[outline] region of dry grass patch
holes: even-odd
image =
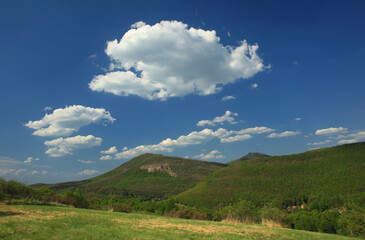
[[[278,222],[268,219],[263,219],[261,223],[261,224],[270,228],[283,228],[283,226]]]
[[[172,221],[173,219],[160,219],[143,219],[135,220],[134,225],[137,229],[147,229],[163,231],[172,232],[180,234],[185,234],[188,232],[197,234],[210,235],[224,235],[229,234],[243,237],[252,238],[258,238],[262,237],[270,239],[277,239],[281,237],[275,232],[269,232],[263,227],[256,225],[249,225],[237,224],[233,225],[219,224],[212,224],[212,222],[195,221],[192,223],[177,221]],[[127,223],[127,221],[120,219],[113,219],[113,221],[123,224]]]
[[[51,220],[57,218],[68,216],[73,216],[76,214],[74,211],[70,212],[66,212],[56,211],[48,212],[37,210],[29,210],[19,209],[18,207],[9,205],[1,205],[0,213],[3,217],[0,218],[0,222],[6,222],[10,220],[11,219],[17,219],[22,221],[33,220]]]

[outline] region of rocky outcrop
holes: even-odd
[[[140,167],[140,169],[144,169],[148,171],[148,172],[161,171],[167,172],[170,176],[175,177],[178,175],[172,171],[167,163],[154,163],[152,164],[144,165]]]

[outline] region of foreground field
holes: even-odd
[[[287,229],[277,228],[270,228],[262,225],[240,224],[233,224],[217,222],[178,219],[139,214],[131,214],[62,207],[40,206],[30,206],[0,205],[0,239],[115,239],[294,239],[326,239],[330,240],[343,239],[356,239],[340,236]]]

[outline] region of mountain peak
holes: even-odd
[[[269,157],[269,155],[258,152],[249,152],[248,154],[238,159],[231,161],[226,164],[231,165],[232,165],[236,163],[252,159],[257,158],[265,157]]]

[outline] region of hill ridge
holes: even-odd
[[[145,153],[132,159],[109,171],[98,176],[79,181],[74,181],[52,184],[34,184],[33,187],[47,187],[53,190],[60,191],[64,191],[69,190],[74,191],[77,187],[84,191],[86,195],[105,194],[116,194],[122,195],[135,194],[161,197],[167,195],[175,195],[194,186],[201,181],[217,170],[226,166],[226,164],[169,156],[159,154]]]

